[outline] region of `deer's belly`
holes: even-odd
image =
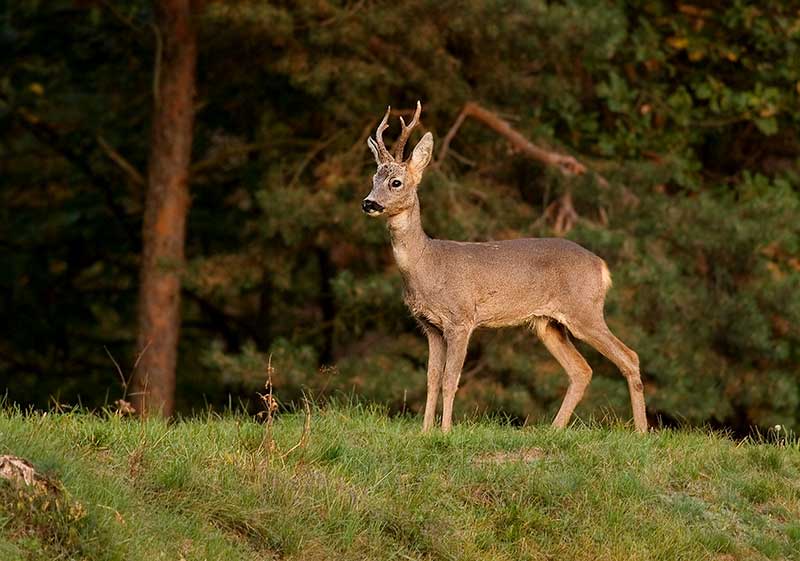
[[[510,327],[529,323],[539,317],[548,315],[549,310],[545,302],[536,297],[535,292],[525,289],[518,289],[499,286],[495,288],[486,288],[478,293],[475,300],[476,316],[476,326],[493,328]]]
[[[527,324],[542,316],[547,315],[547,311],[529,299],[503,297],[508,295],[492,294],[490,290],[483,298],[460,297],[446,291],[434,293],[407,287],[405,295],[406,304],[413,315],[426,321],[442,330],[452,327],[464,327],[475,328],[479,327],[498,328]]]
[[[528,307],[524,307],[519,309],[506,310],[498,311],[490,310],[480,314],[476,322],[476,327],[500,328],[507,327],[511,327],[528,324],[545,315],[542,311]]]

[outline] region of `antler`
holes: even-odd
[[[385,130],[389,127],[388,120],[392,108],[389,106],[384,117],[378,126],[375,135],[378,151],[382,162],[392,161],[394,160],[392,156],[389,152],[384,143],[382,135]]]
[[[405,145],[412,131],[419,122],[419,118],[421,113],[421,104],[418,99],[414,117],[407,127],[401,115],[400,119],[402,128],[401,134],[394,147],[394,159],[399,162],[403,162],[404,151]]]

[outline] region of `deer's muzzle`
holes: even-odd
[[[372,200],[368,199],[364,199],[362,202],[362,210],[366,213],[370,215],[375,215],[380,214],[384,211],[384,207],[378,203]]]

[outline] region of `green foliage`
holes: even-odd
[[[662,0],[527,2],[413,0],[399,3],[275,2],[210,2],[199,15],[198,109],[193,160],[178,398],[182,411],[249,398],[262,386],[266,361],[270,354],[284,402],[297,402],[304,390],[317,398],[340,392],[414,411],[424,404],[425,342],[401,301],[401,286],[382,223],[362,216],[358,203],[368,191],[373,162],[364,144],[387,103],[406,110],[419,98],[424,104],[423,124],[440,142],[465,102],[474,100],[505,115],[528,138],[575,154],[610,181],[606,189],[584,180],[569,180],[509,152],[504,140],[469,120],[458,130],[450,157],[427,174],[420,191],[425,227],[432,236],[471,240],[553,235],[544,210],[568,188],[580,218],[569,236],[606,258],[615,276],[606,314],[615,332],[640,354],[650,414],[668,423],[712,424],[746,432],[751,425],[800,427],[800,260],[800,116],[800,3],[671,3]],[[97,138],[144,174],[156,44],[149,2],[105,2],[90,8],[65,0],[43,3],[28,0],[4,7],[0,20],[0,59],[9,70],[0,82],[0,163],[4,166],[0,229],[0,284],[6,321],[0,333],[0,374],[12,400],[43,405],[51,395],[96,406],[117,397],[116,374],[103,345],[125,366],[132,365],[142,187]],[[546,421],[556,411],[567,382],[557,365],[525,330],[479,334],[470,348],[457,410],[503,413],[517,420]],[[628,418],[629,408],[624,380],[607,361],[584,347],[596,376],[578,415]]]
[[[733,442],[717,434],[665,430],[644,437],[622,427],[578,427],[561,432],[549,428],[519,429],[485,420],[462,423],[449,435],[420,433],[418,419],[390,418],[377,408],[338,406],[312,410],[306,444],[295,448],[305,425],[304,414],[279,414],[272,427],[273,447],[263,446],[266,426],[238,413],[165,423],[81,414],[24,415],[8,409],[0,411],[0,452],[23,456],[63,485],[77,515],[62,516],[52,508],[36,510],[37,529],[70,535],[69,549],[42,549],[42,540],[31,541],[13,500],[0,501],[0,549],[4,559],[52,559],[56,556],[85,560],[174,558],[219,560],[258,559],[541,559],[610,560],[781,559],[796,559],[799,553],[800,453],[796,439],[772,432],[764,441]]]

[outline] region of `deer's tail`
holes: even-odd
[[[601,259],[601,275],[604,293],[608,291],[608,290],[613,285],[612,281],[611,274],[605,261]]]

